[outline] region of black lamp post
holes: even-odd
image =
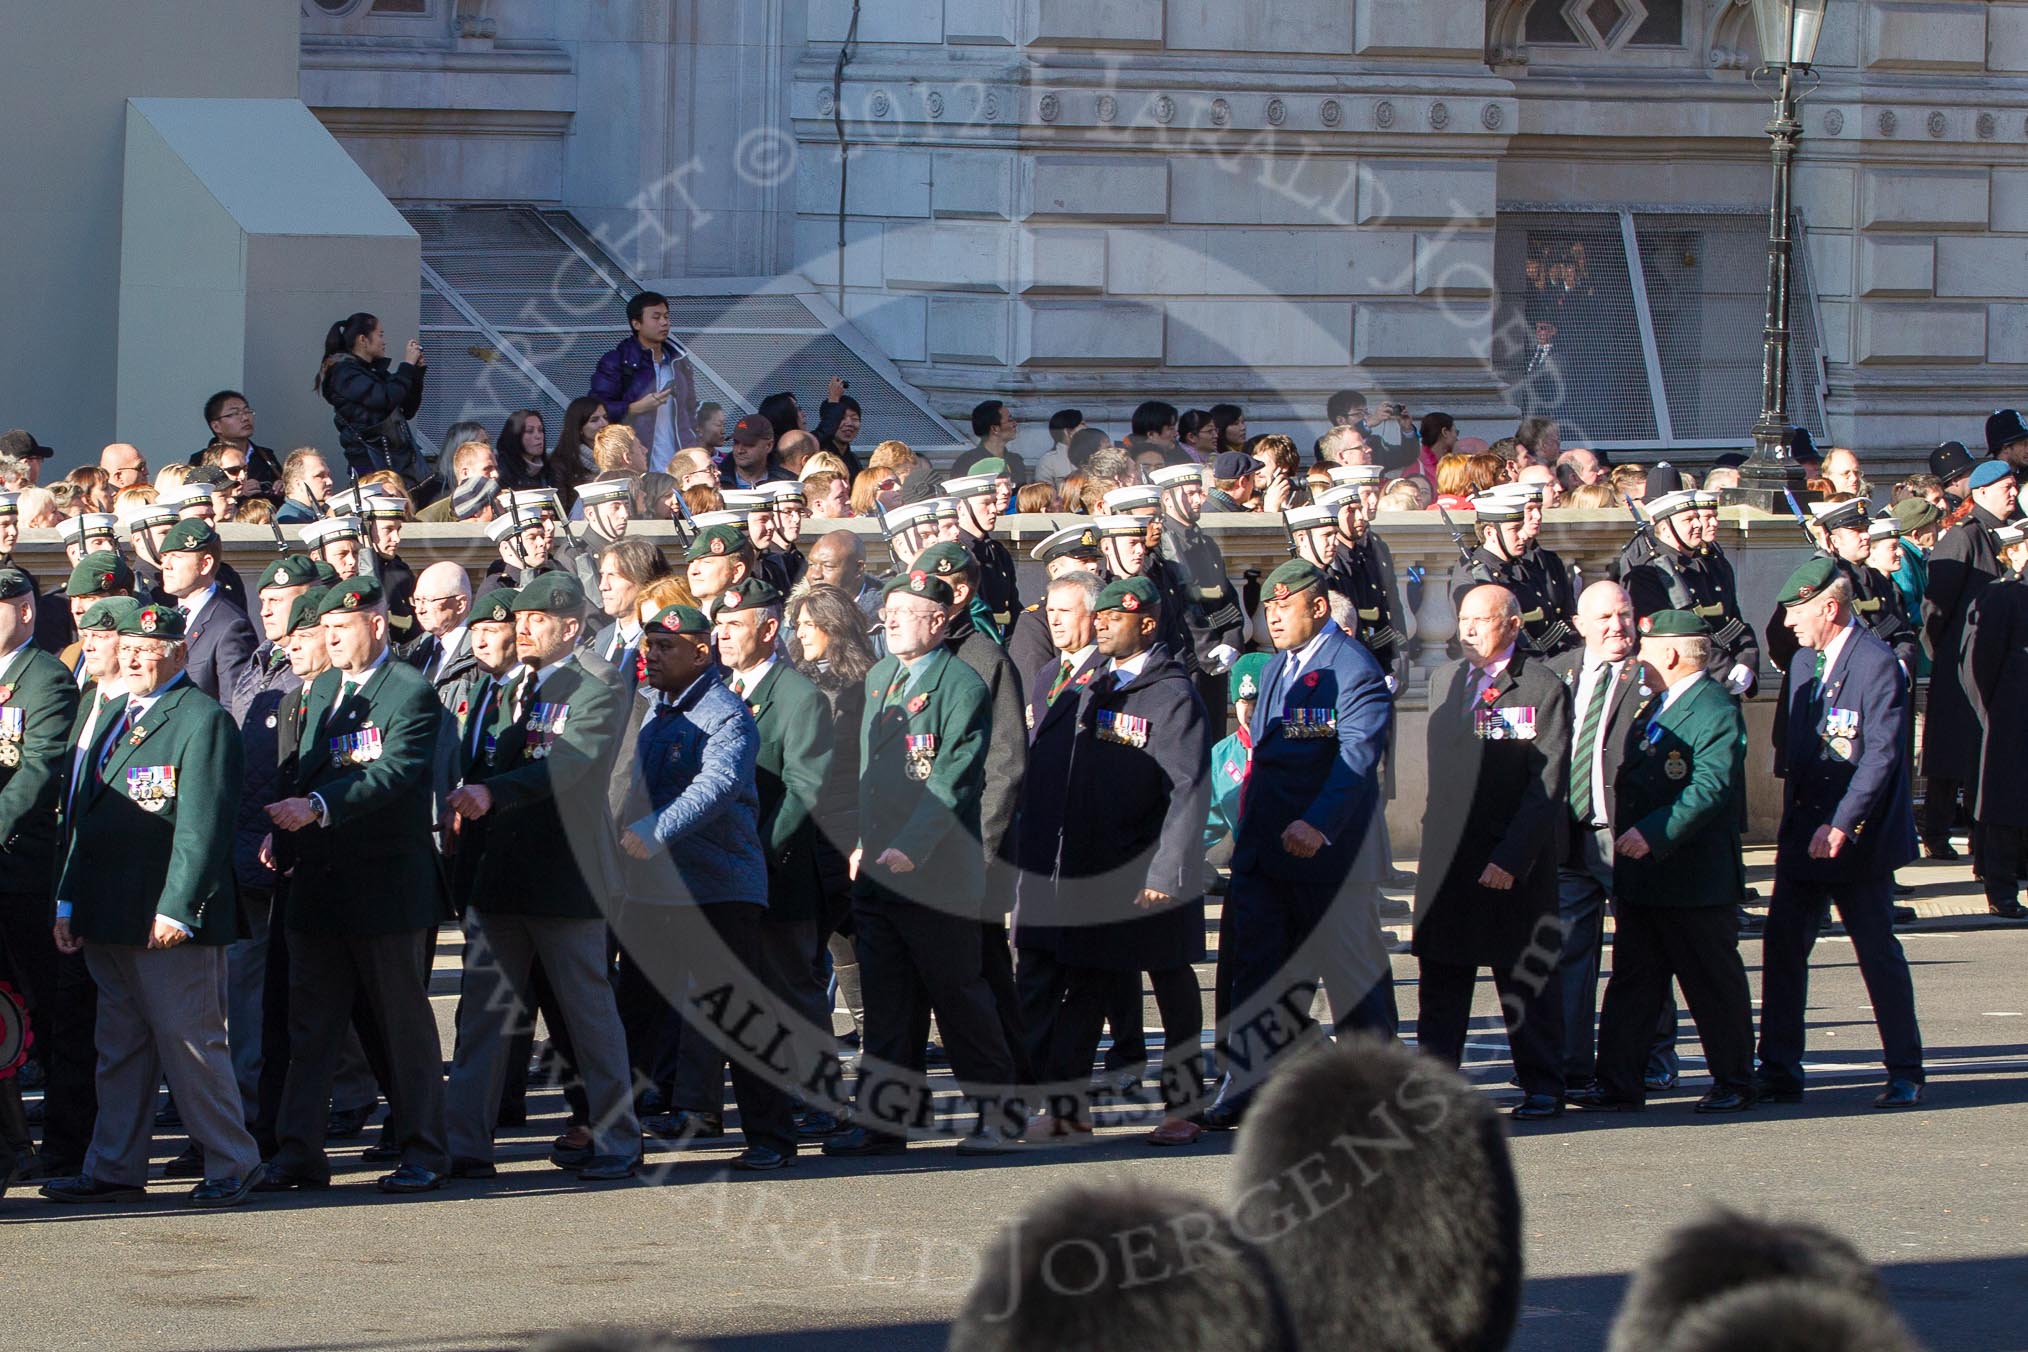
[[[1791,188],[1793,163],[1801,131],[1796,108],[1810,86],[1799,87],[1799,75],[1809,75],[1830,0],[1752,0],[1764,59],[1763,73],[1776,85],[1775,114],[1767,128],[1772,144],[1773,177],[1764,335],[1762,412],[1754,430],[1755,450],[1741,470],[1741,486],[1726,493],[1726,500],[1777,512],[1786,512],[1785,490],[1801,492],[1804,473],[1788,452],[1788,392],[1792,258]]]

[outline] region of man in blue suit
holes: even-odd
[[[1854,622],[1852,591],[1832,559],[1813,558],[1791,574],[1780,595],[1785,621],[1802,646],[1791,668],[1786,743],[1786,778],[1772,899],[1763,944],[1763,1005],[1756,1096],[1765,1102],[1802,1101],[1808,957],[1828,906],[1835,903],[1858,958],[1883,1045],[1889,1083],[1874,1102],[1880,1108],[1912,1107],[1922,1102],[1924,1071],[1911,976],[1892,924],[1891,872],[1917,855],[1905,738],[1910,711],[1903,674],[1890,647]]]
[[[1303,954],[1314,933],[1333,950],[1352,949],[1347,974],[1364,994],[1351,1008],[1333,1008],[1339,1027],[1394,1033],[1397,1019],[1388,957],[1375,912],[1332,914],[1369,830],[1380,829],[1378,764],[1393,716],[1384,674],[1368,649],[1332,622],[1324,573],[1300,558],[1281,565],[1266,579],[1261,596],[1277,655],[1267,670],[1250,729],[1255,751],[1235,838],[1231,883],[1223,911],[1220,960],[1231,1003],[1221,1042],[1229,1077],[1219,1101],[1203,1115],[1203,1125],[1221,1131],[1237,1125],[1272,1056],[1293,1044],[1304,1025],[1324,955],[1315,946]]]

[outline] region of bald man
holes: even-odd
[[[819,443],[811,433],[797,429],[792,429],[781,434],[777,440],[775,450],[776,461],[782,470],[792,476],[800,477],[803,467],[809,456],[820,450]]]
[[[135,446],[125,443],[112,443],[102,449],[98,466],[108,474],[113,493],[145,483],[149,472],[146,459]]]
[[[864,546],[859,536],[850,530],[836,530],[821,536],[810,549],[805,580],[809,585],[834,585],[847,593],[867,616],[870,624],[878,623],[881,603],[881,587],[866,574]]]
[[[455,710],[455,697],[476,667],[467,627],[473,596],[469,575],[459,564],[446,560],[429,565],[417,576],[411,600],[420,634],[400,655],[428,679],[447,708]]]

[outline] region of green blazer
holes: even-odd
[[[72,737],[79,705],[79,690],[61,661],[40,649],[30,648],[5,675],[5,696],[0,698],[0,719],[9,709],[22,711],[21,735],[9,739],[11,750],[0,748],[0,893],[46,895],[56,872],[59,830],[58,809],[70,770]]]
[[[432,928],[443,918],[443,883],[432,841],[432,766],[443,713],[433,689],[419,672],[391,656],[375,669],[346,709],[332,711],[342,676],[335,668],[318,675],[308,693],[299,739],[295,794],[320,796],[329,814],[329,826],[313,823],[294,833],[277,832],[278,842],[286,838],[292,870],[286,922],[291,931],[366,935]],[[343,753],[341,738],[378,735],[379,751],[370,760]]]
[[[785,659],[776,659],[758,685],[744,696],[760,730],[756,780],[759,805],[759,826],[768,872],[770,920],[795,921],[817,917],[822,906],[823,890],[817,855],[817,827],[813,814],[830,771],[835,748],[835,729],[830,704],[816,686]],[[850,853],[851,842],[842,842],[842,852]]]
[[[1740,829],[1743,797],[1746,733],[1739,705],[1714,679],[1702,678],[1662,713],[1662,695],[1652,696],[1629,730],[1630,741],[1617,777],[1615,835],[1637,828],[1648,843],[1651,853],[1641,860],[1618,854],[1613,862],[1615,899],[1626,904],[1677,907],[1733,905],[1744,892]]]
[[[927,657],[927,668],[911,692],[902,690],[907,676],[898,658],[884,657],[869,674],[861,733],[860,844],[864,851],[857,887],[862,896],[875,886],[957,913],[974,914],[984,895],[984,860],[980,842],[980,808],[990,730],[990,697],[984,682],[945,648]],[[916,865],[912,873],[896,876],[874,866],[875,859],[888,848],[897,848]],[[912,758],[908,738],[930,737]],[[927,778],[914,778],[909,768],[912,762],[927,769]]]
[[[513,701],[531,681],[526,674],[516,682],[493,724],[495,742],[490,762],[482,755],[467,768],[466,782],[483,784],[493,795],[493,806],[459,842],[459,856],[469,856],[457,872],[469,888],[457,900],[482,912],[587,919],[600,918],[602,900],[617,893],[616,835],[606,814],[606,790],[619,737],[622,709],[611,687],[571,656],[550,672],[518,721],[511,718]],[[561,730],[547,736],[542,722],[554,723],[561,709]]]
[[[91,769],[121,711],[115,706],[87,758],[86,780],[74,795],[68,848],[55,899],[72,904],[72,932],[89,942],[145,946],[157,913],[190,926],[195,943],[224,946],[236,937],[232,843],[244,771],[240,731],[222,707],[183,677],[161,695],[136,726],[114,742],[102,770]]]

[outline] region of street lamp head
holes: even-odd
[[[1752,0],[1759,33],[1763,60],[1770,68],[1807,67],[1812,66],[1830,0]]]

